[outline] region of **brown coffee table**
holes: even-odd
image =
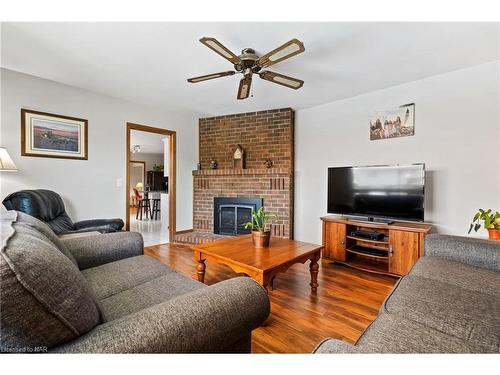
[[[207,260],[226,265],[238,273],[242,273],[251,277],[266,288],[273,288],[273,280],[277,274],[286,272],[290,266],[296,263],[304,263],[310,259],[310,271],[311,279],[310,284],[312,293],[316,292],[318,287],[317,276],[319,267],[318,263],[322,247],[323,246],[275,237],[271,238],[270,248],[257,249],[253,245],[250,234],[193,246],[195,260],[198,262],[197,267],[198,281],[204,282],[205,271],[206,267],[205,262]]]

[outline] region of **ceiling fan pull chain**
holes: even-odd
[[[252,85],[251,88],[251,95],[250,95],[253,99],[254,95],[254,85]]]

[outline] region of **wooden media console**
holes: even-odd
[[[365,271],[396,276],[402,276],[409,271],[418,258],[422,256],[425,236],[431,230],[431,225],[426,223],[394,222],[389,224],[383,223],[358,221],[353,219],[348,219],[335,216],[326,216],[321,218],[323,225],[323,259],[347,265]],[[378,239],[371,239],[353,234],[360,230],[374,233]]]

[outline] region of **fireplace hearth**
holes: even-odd
[[[251,229],[245,229],[244,224],[252,220],[252,212],[258,210],[263,204],[263,198],[250,198],[240,197],[236,198],[232,197],[214,197],[214,234],[231,235],[233,236],[250,233]]]

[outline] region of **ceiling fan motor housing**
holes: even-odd
[[[262,69],[257,63],[259,57],[252,48],[246,48],[242,50],[242,54],[238,56],[242,63],[235,64],[234,67],[236,71],[241,72],[246,75],[250,73],[256,73]]]

